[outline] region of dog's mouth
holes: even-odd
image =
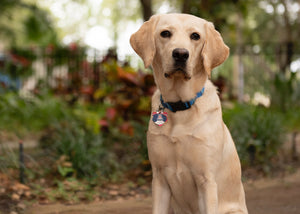
[[[184,80],[189,80],[191,79],[191,75],[189,74],[188,73],[185,68],[184,68],[180,66],[175,66],[177,67],[173,67],[175,68],[169,72],[164,73],[165,78],[171,78],[175,76],[183,76]]]

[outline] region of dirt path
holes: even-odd
[[[300,172],[298,169],[298,172],[281,179],[265,179],[253,182],[248,182],[245,186],[249,214],[300,214]],[[37,205],[32,207],[25,212],[25,214],[151,214],[151,198],[145,198],[143,199],[136,199],[121,201],[95,202],[89,204],[67,205],[58,204],[48,205]]]

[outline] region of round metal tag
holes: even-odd
[[[161,126],[166,122],[167,122],[167,112],[153,112],[152,119],[152,120],[156,125]]]

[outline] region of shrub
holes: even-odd
[[[69,117],[70,113],[71,113],[70,108],[67,108],[65,103],[56,98],[52,96],[46,95],[42,97],[37,97],[30,99],[26,99],[22,97],[15,93],[8,93],[1,95],[0,104],[0,113],[1,117],[0,124],[0,129],[7,131],[14,131],[18,135],[22,135],[28,132],[40,131],[46,128],[50,124],[54,123],[65,118]]]
[[[11,148],[7,146],[1,142],[0,143],[0,173],[6,174],[7,173],[9,168],[17,169],[19,166],[19,162],[17,153]]]
[[[108,176],[110,172],[113,173],[116,169],[118,165],[113,154],[109,152],[103,147],[100,135],[97,135],[87,128],[85,124],[75,116],[67,120],[56,123],[49,127],[45,133],[41,138],[39,143],[41,147],[57,160],[56,163],[57,170],[62,177],[71,176],[91,178],[101,175]]]
[[[266,170],[270,166],[272,158],[276,156],[278,150],[282,144],[284,131],[281,121],[281,116],[270,110],[260,106],[251,106],[241,105],[229,110],[224,110],[224,120],[228,125],[236,145],[239,156],[243,165],[258,165],[262,166]]]

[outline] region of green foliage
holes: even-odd
[[[287,112],[290,109],[294,107],[300,107],[300,81],[296,79],[296,73],[292,73],[290,78],[289,76],[289,78],[283,73],[277,73],[274,78],[273,83],[274,83],[272,89],[271,94],[272,106],[280,108],[283,112]]]
[[[53,172],[51,165],[55,165],[54,171],[61,177],[68,177],[72,176],[79,177],[91,178],[99,176],[110,179],[118,180],[121,176],[124,165],[118,163],[118,159],[112,151],[102,145],[102,137],[99,133],[99,124],[94,127],[95,122],[90,123],[99,117],[98,113],[90,113],[82,107],[77,107],[73,110],[60,100],[54,97],[46,95],[29,99],[25,99],[14,93],[5,93],[0,101],[0,112],[2,116],[0,123],[0,130],[12,131],[20,137],[34,133],[44,131],[39,143],[51,159],[48,166],[44,167],[45,171]],[[1,162],[1,169],[17,166],[15,152],[6,148],[2,147],[1,154],[4,154],[5,161]],[[91,117],[95,114],[95,119]],[[102,111],[100,107],[100,115]],[[57,160],[54,164],[53,160]]]
[[[111,124],[106,130],[103,128],[101,134],[103,138],[103,143],[106,148],[111,152],[117,156],[118,162],[120,162],[119,170],[125,171],[129,170],[134,169],[140,165],[143,161],[148,159],[146,140],[146,134],[147,126],[146,119],[148,122],[148,117],[144,117],[142,118],[145,123],[140,122],[132,120],[128,123],[123,121],[118,123],[120,125],[115,125]]]
[[[66,104],[62,102],[58,99],[54,97],[46,95],[42,97],[38,97],[31,99],[26,99],[22,97],[15,93],[6,93],[1,95],[0,104],[0,115],[1,113],[0,128],[2,130],[11,131],[13,130],[17,134],[26,134],[26,132],[40,131],[46,128],[50,124],[62,119],[69,117],[70,113],[66,107]]]
[[[9,168],[12,168],[17,169],[19,165],[18,158],[18,157],[14,150],[4,144],[2,143],[4,142],[0,142],[0,172],[4,173],[5,174],[7,172]]]
[[[278,151],[283,142],[284,128],[282,123],[281,114],[272,111],[272,110],[264,108],[259,106],[254,106],[238,105],[231,109],[226,109],[223,114],[224,120],[228,125],[237,148],[242,164],[247,166],[252,165],[260,166],[267,170],[263,167],[267,167],[271,166],[272,159],[275,158]]]
[[[86,127],[92,131],[93,133],[98,134],[100,133],[100,129],[99,118],[105,117],[104,116],[107,108],[109,108],[105,105],[104,104],[100,105],[77,105],[77,107],[72,110],[74,110],[74,114],[80,119],[85,122]]]
[[[99,135],[94,134],[91,130],[88,129],[84,123],[74,115],[67,120],[63,120],[57,123],[52,124],[41,138],[39,143],[43,149],[44,149],[57,160],[57,170],[60,175],[64,177],[73,176],[90,178],[99,176],[101,174],[111,170],[111,164],[109,163],[114,158],[110,156],[111,160],[108,160],[108,156],[106,149],[102,145],[102,141]]]
[[[57,43],[57,34],[47,11],[41,8],[35,4],[24,0],[18,0],[6,1],[6,0],[1,4],[0,8],[2,12],[0,15],[0,26],[1,30],[0,35],[9,45],[19,46],[23,46],[33,44],[46,45],[50,43]]]
[[[96,193],[88,183],[84,181],[82,181],[72,177],[68,177],[70,178],[67,178],[63,181],[58,180],[54,180],[54,186],[57,188],[52,188],[47,191],[41,186],[37,184],[32,184],[34,191],[33,189],[33,194],[36,195],[48,198],[52,201],[60,200],[67,201],[77,202],[81,200],[86,200],[91,201]]]
[[[284,113],[283,112],[283,116],[284,118],[283,123],[287,130],[291,132],[299,132],[300,130],[300,108],[296,106],[295,108],[295,106],[290,108]]]
[[[99,100],[103,100],[110,103],[110,106],[106,109],[106,113],[101,118],[99,122],[100,126],[101,134],[103,137],[103,144],[111,151],[117,155],[118,159],[122,164],[124,170],[136,168],[143,160],[147,159],[146,134],[147,125],[150,113],[150,97],[154,90],[154,81],[152,75],[140,71],[136,72],[134,69],[127,65],[120,66],[118,62],[113,58],[109,58],[100,65],[103,70],[102,81],[93,95]]]
[[[57,165],[57,169],[59,173],[62,177],[66,177],[70,174],[72,174],[76,171],[72,168],[74,167],[65,166]]]
[[[146,131],[148,116],[150,112],[150,97],[154,89],[154,83],[152,75],[141,72],[136,72],[128,65],[120,65],[113,54],[109,55],[99,64],[95,65],[100,75],[93,75],[101,80],[91,79],[90,84],[95,84],[88,90],[84,90],[85,85],[79,75],[80,70],[76,65],[84,64],[88,70],[90,65],[85,60],[82,64],[76,57],[71,57],[73,53],[79,54],[83,52],[74,46],[72,50],[65,49],[61,51],[69,50],[68,55],[74,60],[73,67],[69,71],[76,80],[71,78],[68,85],[50,89],[38,86],[37,93],[30,98],[23,98],[15,93],[5,93],[0,103],[0,111],[4,116],[0,124],[0,128],[7,131],[16,130],[11,127],[18,127],[17,135],[22,136],[28,132],[43,132],[40,142],[41,147],[56,161],[54,169],[50,170],[60,177],[84,177],[89,178],[101,176],[117,182],[121,177],[124,171],[135,168],[147,158],[146,139]],[[50,47],[49,58],[59,53],[55,47]],[[46,91],[52,91],[62,98],[57,98]],[[54,66],[57,60],[51,60]],[[59,64],[65,64],[62,60]],[[89,99],[80,99],[84,97]]]
[[[45,45],[51,43],[56,43],[56,34],[52,26],[51,20],[49,20],[47,12],[39,10],[36,8],[24,21],[23,26],[24,24],[25,37],[28,41],[32,42],[36,42],[41,45]]]
[[[3,59],[4,59],[0,66],[1,75],[2,74],[4,74],[8,76],[13,80],[18,80],[16,79],[27,77],[31,75],[33,71],[32,67],[32,61],[36,59],[36,55],[34,54],[32,50],[27,50],[20,48],[13,47],[9,52]]]

